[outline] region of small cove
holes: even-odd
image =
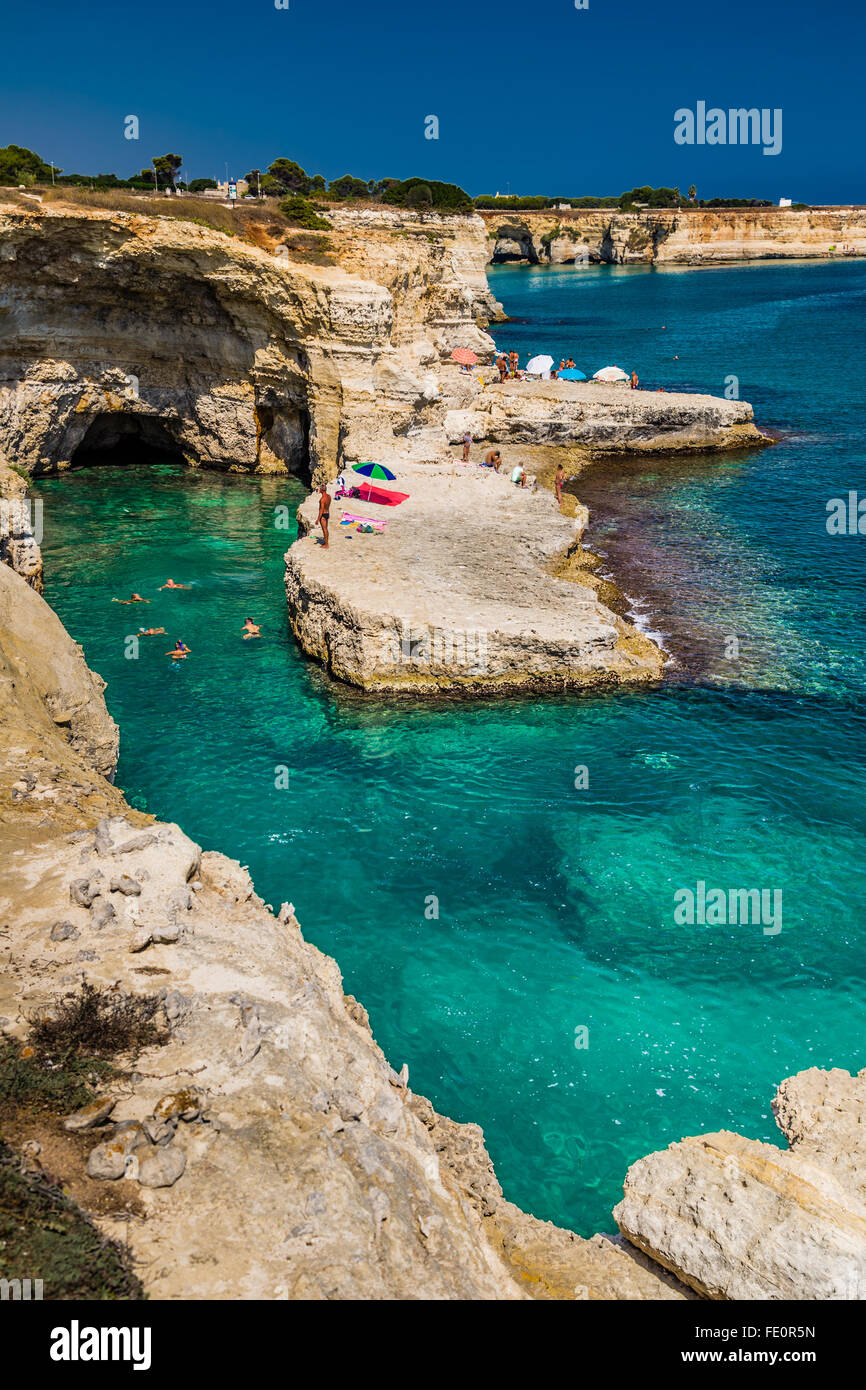
[[[769,1101],[779,1079],[807,1065],[861,1067],[864,1002],[863,634],[865,540],[827,537],[824,502],[861,482],[865,271],[860,263],[736,268],[716,272],[500,268],[489,275],[495,293],[522,322],[496,328],[498,346],[568,355],[589,372],[612,360],[670,388],[721,391],[732,372],[760,422],[784,431],[781,445],[746,454],[596,463],[577,489],[594,517],[588,537],[678,661],[661,691],[599,697],[425,705],[361,698],[337,687],[297,652],[286,621],[281,558],[294,533],[275,527],[275,507],[295,507],[305,491],[294,481],[193,474],[162,463],[94,468],[44,481],[46,596],[108,684],[107,701],[123,732],[118,780],[132,801],[248,865],[266,901],[293,900],[306,936],[336,958],[393,1066],[408,1062],[412,1086],[453,1118],[480,1122],[506,1194],[531,1212],[587,1234],[607,1228],[629,1162],[684,1135],[724,1127],[776,1142]],[[672,893],[701,879],[717,886],[782,889],[785,924],[777,937],[756,926],[676,926]],[[125,640],[141,626],[166,626],[166,637],[143,638],[132,661]],[[243,643],[239,629],[248,612],[263,626],[264,641]],[[178,636],[194,650],[185,664],[162,655]],[[110,603],[135,588],[153,601],[138,608]],[[823,370],[830,355],[849,364],[843,381]],[[723,655],[731,632],[741,640],[737,663]],[[575,789],[576,766],[588,768],[589,788]],[[192,589],[158,593],[168,576]]]

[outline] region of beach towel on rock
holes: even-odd
[[[383,488],[369,487],[362,483],[360,491],[361,500],[370,501],[381,505],[396,506],[408,498],[409,494]]]
[[[340,523],[342,525],[356,525],[371,526],[377,530],[384,530],[388,523],[387,520],[376,520],[372,518],[364,517],[353,514],[344,513]]]

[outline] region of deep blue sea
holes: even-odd
[[[336,957],[391,1062],[445,1114],[481,1123],[505,1193],[526,1209],[586,1234],[608,1228],[629,1162],[686,1134],[729,1128],[774,1142],[770,1103],[777,1082],[805,1066],[866,1067],[866,841],[863,689],[866,537],[827,535],[826,501],[866,487],[864,444],[866,265],[832,262],[702,270],[497,268],[490,282],[516,322],[496,330],[500,347],[572,356],[587,373],[611,362],[637,371],[646,385],[724,393],[729,376],[781,442],[762,451],[593,464],[577,488],[593,511],[589,537],[671,658],[661,690],[596,696],[428,705],[362,698],[336,686],[297,653],[286,623],[281,558],[292,535],[275,527],[275,508],[301,499],[298,483],[185,473],[164,465],[88,469],[44,483],[46,595],[108,683],[107,700],[122,729],[119,781],[132,801],[247,864],[267,902],[293,901],[307,937]],[[698,886],[781,893],[781,917],[770,922],[677,921],[675,893]],[[188,662],[170,663],[165,638],[142,639],[137,660],[125,657],[138,624],[162,626],[193,648]],[[247,613],[263,625],[263,641],[242,642],[239,630]],[[137,609],[110,603],[134,588],[153,601]],[[168,575],[192,589],[158,593]]]

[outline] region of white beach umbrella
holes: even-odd
[[[601,369],[593,375],[593,380],[608,382],[628,381],[628,373],[615,366],[608,366]]]
[[[546,355],[539,355],[532,358],[527,364],[525,370],[528,374],[539,375],[549,371],[554,364],[554,359]]]

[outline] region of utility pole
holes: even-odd
[[[55,184],[54,169],[53,161],[51,161],[51,174],[52,186],[56,185]]]

